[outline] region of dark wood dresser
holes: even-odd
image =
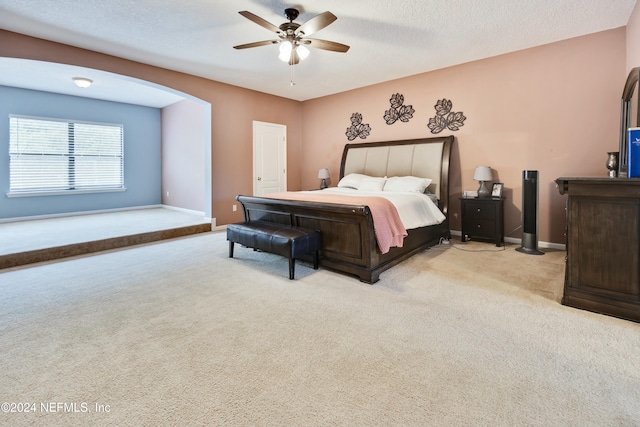
[[[566,235],[567,253],[564,292],[562,304],[578,308],[640,322],[640,178],[616,178],[560,177],[556,182],[560,194],[568,194],[566,213]]]

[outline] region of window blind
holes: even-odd
[[[46,192],[53,191],[83,191],[124,188],[123,163],[123,125],[114,124],[94,123],[10,115],[10,140],[9,144],[10,166],[10,193]]]

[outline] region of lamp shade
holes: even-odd
[[[280,44],[279,51],[279,59],[284,62],[289,62],[291,58],[291,52],[293,48],[293,44],[289,41],[285,41]]]
[[[328,179],[330,175],[329,174],[329,170],[326,168],[321,168],[323,169],[319,169],[318,175],[318,179]]]
[[[483,197],[481,198],[489,197],[490,193],[484,181],[490,181],[493,179],[492,172],[491,168],[487,166],[477,166],[474,175],[474,180],[480,181],[480,185],[478,191],[478,197]]]
[[[308,57],[310,52],[304,45],[298,45],[296,49],[297,54],[298,53],[300,60],[301,61],[302,61]]]
[[[487,166],[477,166],[475,170],[474,179],[474,180],[479,181],[490,181],[493,179],[492,172],[491,168]]]

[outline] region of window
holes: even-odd
[[[114,190],[124,190],[123,165],[123,125],[83,122],[10,115],[10,140],[9,144],[10,166],[10,195],[45,193],[90,192]]]

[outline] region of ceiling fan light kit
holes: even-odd
[[[295,64],[296,63],[303,60],[309,56],[310,51],[304,45],[296,44],[294,49],[294,44],[290,41],[287,40],[280,43],[279,52],[280,50],[279,58],[281,61],[289,63],[294,61],[291,60],[293,55],[297,55],[297,60],[295,60]]]
[[[295,65],[309,56],[310,52],[307,46],[325,50],[344,53],[348,51],[350,47],[340,43],[324,40],[307,38],[308,36],[324,28],[336,20],[338,18],[329,11],[320,14],[301,24],[293,22],[299,15],[299,10],[292,8],[287,8],[285,11],[285,17],[290,21],[284,23],[279,26],[276,26],[252,13],[247,11],[241,11],[239,14],[268,30],[274,32],[278,35],[278,39],[261,41],[234,46],[235,49],[243,49],[275,44],[279,44],[279,53],[278,57],[281,61],[286,62],[291,66]]]
[[[84,77],[73,77],[72,79],[76,86],[80,87],[81,88],[88,88],[93,82],[92,80]]]

